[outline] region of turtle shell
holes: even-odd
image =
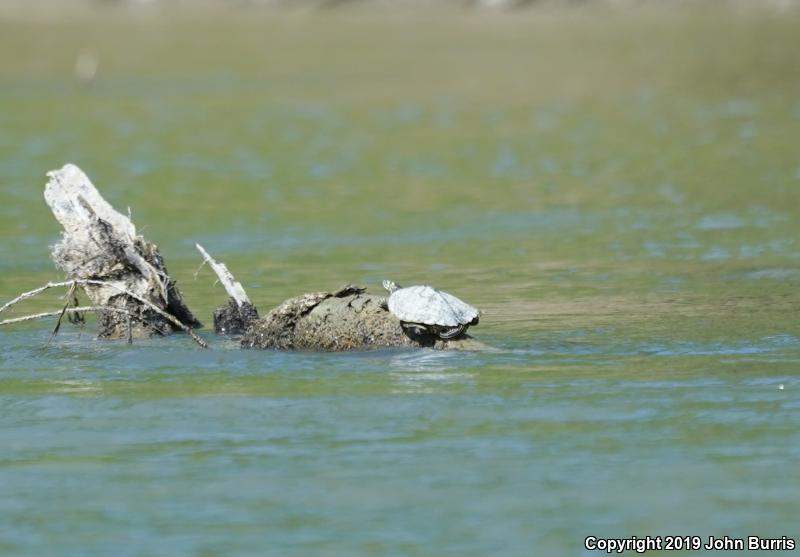
[[[426,285],[417,285],[398,289],[388,297],[388,307],[391,313],[404,322],[454,327],[471,323],[479,314],[478,310],[454,296]]]

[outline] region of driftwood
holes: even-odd
[[[52,248],[51,257],[57,267],[66,273],[68,279],[76,281],[82,288],[94,307],[104,307],[110,310],[99,312],[98,336],[106,338],[148,337],[154,335],[165,335],[181,329],[189,331],[201,325],[184,303],[174,280],[168,275],[166,267],[156,245],[137,235],[135,227],[129,218],[114,210],[102,197],[85,174],[76,166],[68,164],[62,168],[48,173],[49,180],[45,189],[45,200],[56,218],[63,228],[62,239]],[[130,316],[135,316],[132,326]]]
[[[130,218],[118,213],[108,204],[78,167],[69,164],[49,174],[44,198],[64,230],[62,238],[52,249],[51,256],[57,267],[65,272],[68,280],[51,283],[20,295],[0,308],[0,313],[14,305],[52,288],[60,287],[68,289],[63,309],[0,321],[1,326],[47,317],[58,317],[53,334],[57,333],[64,316],[82,323],[83,312],[98,312],[98,336],[105,338],[132,338],[167,334],[184,329],[201,347],[208,345],[191,330],[201,325],[184,303],[174,281],[169,275],[157,247],[138,235]],[[453,339],[443,340],[428,331],[405,326],[388,311],[385,297],[367,293],[365,288],[347,285],[333,292],[309,293],[287,300],[261,319],[244,289],[224,264],[214,260],[201,245],[196,246],[229,295],[228,302],[214,312],[215,331],[220,334],[243,334],[241,346],[245,348],[288,350],[342,351],[386,347],[426,347],[438,349],[483,349],[486,345],[465,334]],[[75,291],[80,286],[91,303],[80,307]]]
[[[308,293],[286,301],[252,324],[243,337],[241,343],[244,348],[284,350],[343,351],[385,347],[426,347],[438,349],[453,349],[472,350],[486,348],[484,344],[465,334],[455,339],[443,340],[429,334],[417,334],[402,327],[399,320],[388,311],[385,305],[385,297],[366,293],[366,289],[352,285],[347,285],[334,292]]]

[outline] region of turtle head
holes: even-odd
[[[387,279],[382,281],[382,284],[385,290],[391,294],[400,288],[395,282]]]

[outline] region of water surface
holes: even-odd
[[[337,355],[244,351],[206,331],[212,350],[203,352],[183,336],[125,344],[95,340],[91,332],[67,328],[50,342],[48,322],[0,329],[0,555],[582,555],[585,535],[798,536],[800,432],[799,224],[800,61],[795,18],[709,16],[584,18],[566,17],[452,19],[431,22],[361,18],[143,18],[0,22],[0,299],[59,277],[46,256],[59,231],[42,200],[44,172],[70,161],[82,166],[107,198],[159,246],[188,303],[206,322],[224,295],[193,250],[197,240],[231,268],[263,312],[289,296],[357,281],[377,291],[384,277],[403,283],[430,282],[475,304],[485,312],[474,334],[497,349],[478,353],[385,350]],[[100,72],[91,85],[75,82],[75,56],[87,49],[98,54]],[[10,316],[60,307],[56,293],[17,307]]]

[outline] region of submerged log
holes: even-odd
[[[145,337],[169,334],[180,329],[202,326],[184,303],[175,282],[169,275],[157,246],[136,233],[136,228],[129,218],[116,211],[102,197],[86,175],[76,165],[68,164],[62,168],[47,173],[49,180],[45,189],[45,200],[56,218],[63,228],[62,239],[52,248],[51,257],[56,266],[66,273],[68,279],[77,281],[93,305],[111,309],[99,313],[98,336],[105,338]]]
[[[455,349],[470,350],[487,348],[484,344],[465,334],[457,338],[444,340],[429,334],[419,334],[412,330],[402,327],[400,321],[387,310],[384,297],[366,293],[366,289],[352,285],[347,285],[334,292],[309,293],[285,301],[262,318],[254,321],[243,337],[241,343],[242,347],[281,350],[342,351],[386,347],[426,347],[438,349]]]

